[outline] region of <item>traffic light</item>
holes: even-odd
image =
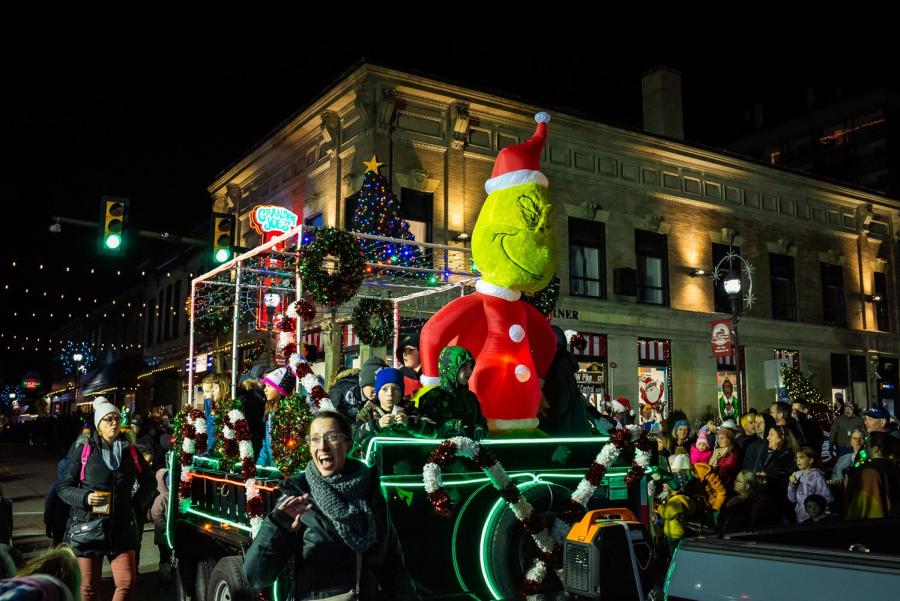
[[[128,215],[128,199],[105,196],[101,198],[100,239],[100,249],[102,253],[117,255],[123,253],[125,238],[125,226]]]
[[[233,257],[234,238],[235,234],[234,219],[234,215],[219,213],[213,213],[212,226],[212,255],[214,263],[219,264],[229,261]]]

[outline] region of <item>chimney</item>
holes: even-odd
[[[642,76],[643,120],[644,130],[650,133],[662,135],[682,140],[684,136],[682,105],[681,72],[664,66],[659,66],[651,69]]]

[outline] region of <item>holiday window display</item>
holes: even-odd
[[[438,357],[443,348],[452,344],[464,347],[475,357],[476,364],[468,386],[477,396],[490,429],[496,432],[531,431],[538,425],[537,414],[542,396],[540,383],[555,355],[555,337],[545,316],[532,305],[521,299],[523,293],[535,293],[549,285],[556,265],[556,245],[551,222],[552,207],[548,194],[548,180],[540,170],[540,159],[547,137],[548,113],[539,113],[534,117],[537,124],[534,135],[523,143],[504,148],[497,157],[492,176],[484,185],[488,194],[475,225],[472,237],[472,257],[482,275],[473,294],[454,300],[439,311],[427,322],[421,333],[422,385],[438,385]]]

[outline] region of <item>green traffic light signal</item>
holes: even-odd
[[[213,213],[212,226],[212,257],[215,263],[221,264],[227,262],[232,258],[233,254],[235,231],[235,221],[233,216],[229,214],[217,213]]]
[[[106,196],[102,196],[101,201],[100,235],[99,242],[100,252],[110,255],[121,255],[125,250],[126,243],[125,236],[125,227],[128,220],[128,199]]]
[[[121,245],[122,240],[120,235],[116,234],[111,234],[106,237],[105,242],[105,246],[112,250],[118,249]]]
[[[216,251],[215,258],[216,262],[221,263],[227,262],[230,258],[231,254],[229,250],[224,248],[221,248]]]

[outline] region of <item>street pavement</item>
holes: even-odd
[[[24,443],[0,443],[0,487],[4,497],[12,499],[14,528],[13,533],[13,546],[23,554],[26,560],[38,555],[53,543],[46,536],[43,521],[44,497],[55,476],[57,463],[60,457],[58,453]],[[143,533],[138,582],[136,593],[132,598],[136,601],[162,601],[175,598],[174,588],[163,582],[158,573],[158,551],[153,541],[152,525],[147,524]],[[104,562],[101,600],[112,598],[113,585],[108,562]]]

